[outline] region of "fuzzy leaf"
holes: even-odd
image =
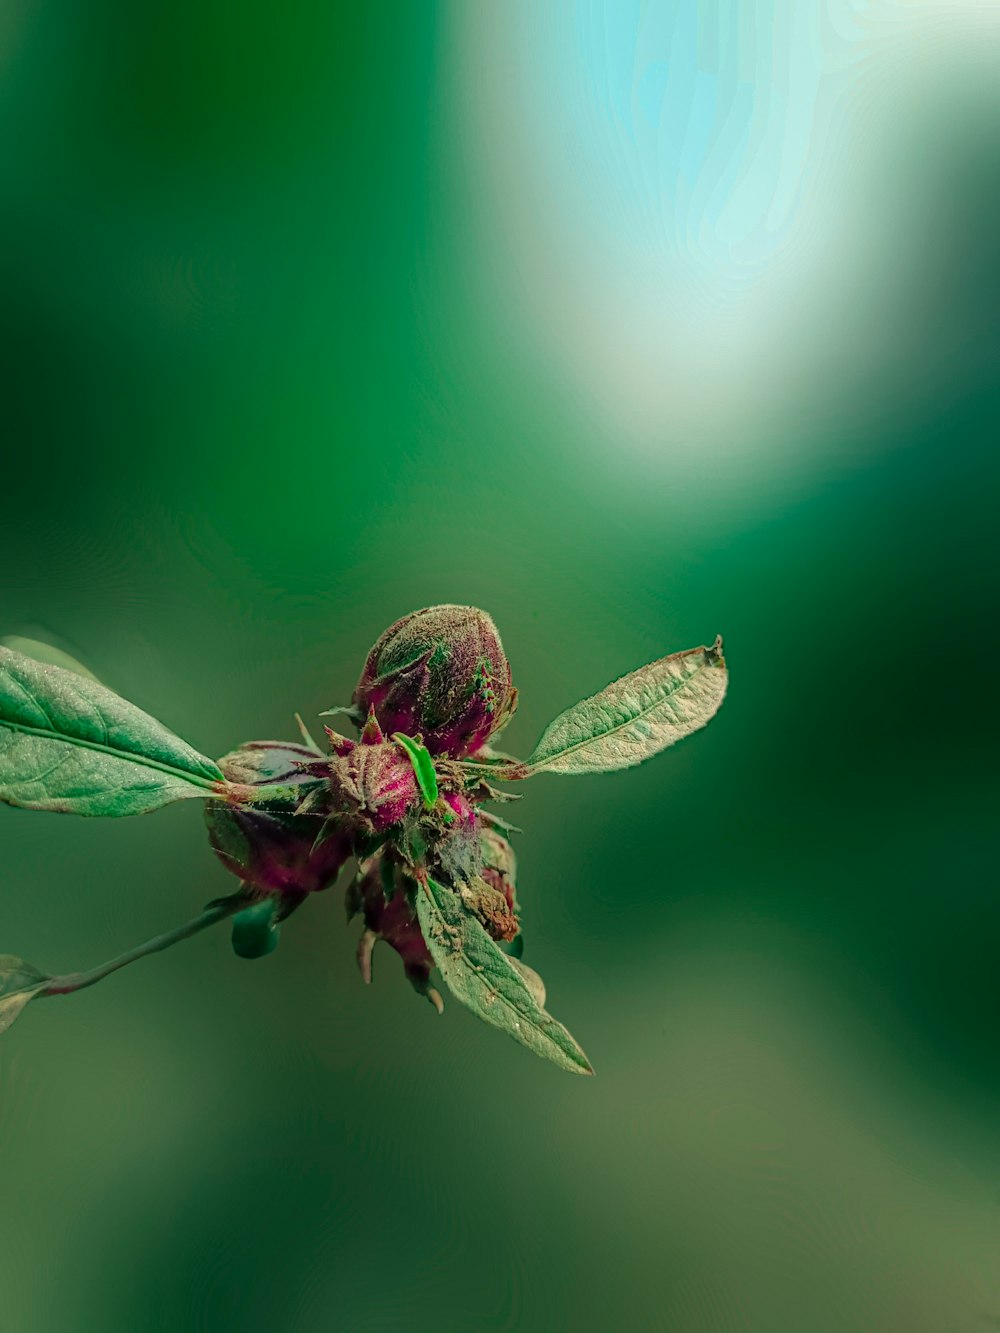
[[[536,1002],[540,1007],[544,1007],[546,999],[546,988],[540,975],[533,969],[521,961],[518,955],[509,954],[505,955],[510,963],[521,976]]]
[[[346,715],[360,727],[364,721],[364,717],[356,705],[336,705],[329,708],[318,713],[317,716],[322,717],[341,715]]]
[[[156,720],[100,684],[59,667],[43,664],[0,646],[0,801],[28,808],[97,816],[123,816],[147,812],[176,800],[218,794],[227,784],[216,764],[186,744]]]
[[[74,672],[82,677],[96,681],[98,678],[86,667],[68,653],[46,642],[18,635],[9,635],[0,639],[0,645],[41,663],[56,666]]]
[[[594,1072],[586,1057],[567,1030],[543,1009],[533,994],[533,988],[472,915],[468,913],[455,893],[431,879],[417,886],[416,905],[421,932],[442,977],[451,992],[478,1017],[504,1031],[532,1051],[570,1072],[588,1074]]]
[[[416,779],[424,799],[425,809],[432,809],[437,801],[438,797],[437,777],[432,758],[424,746],[402,732],[393,733],[392,739],[404,749],[412,765]]]
[[[520,828],[512,824],[499,816],[494,812],[480,808],[478,811],[478,817],[493,827],[499,829],[502,833],[514,835],[524,831]]]
[[[16,956],[0,954],[0,1034],[4,1033],[15,1021],[26,1006],[45,986],[52,979]]]
[[[610,771],[636,765],[707,724],[722,704],[728,680],[720,636],[710,648],[701,647],[677,653],[634,671],[565,711],[547,727],[526,764],[530,772],[586,773]]]
[[[311,734],[300,714],[297,711],[294,716],[305,745],[309,749],[316,755],[322,758],[324,753]]]

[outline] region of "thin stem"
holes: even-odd
[[[277,783],[246,784],[228,783],[224,791],[219,793],[219,797],[240,808],[271,803],[300,804],[305,794],[319,786],[320,778],[312,782],[281,785]]]
[[[506,761],[494,763],[484,763],[470,758],[457,761],[461,769],[470,772],[476,777],[491,778],[500,781],[514,781],[523,780],[534,775],[535,766],[525,761]]]
[[[68,994],[95,984],[112,973],[150,954],[164,950],[237,913],[248,905],[249,898],[241,892],[211,904],[198,916],[178,927],[155,937],[88,971],[72,973],[54,977],[37,993],[37,997]]]

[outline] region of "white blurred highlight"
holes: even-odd
[[[642,441],[743,425],[770,406],[794,375],[798,355],[812,367],[832,332],[816,326],[815,312],[834,295],[843,266],[878,262],[866,253],[864,196],[873,152],[901,127],[923,80],[960,73],[1000,36],[1000,4],[965,1],[894,3],[889,0],[762,0],[576,3],[550,0],[540,6],[457,2],[452,12],[450,59],[455,85],[454,113],[464,139],[463,165],[476,225],[482,301],[561,374],[567,371],[614,425]],[[863,310],[839,331],[841,338],[864,337]]]

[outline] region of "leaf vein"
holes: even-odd
[[[679,691],[692,682],[701,671],[708,667],[715,669],[714,664],[702,661],[688,676],[672,677],[671,681],[673,688],[657,697],[653,702],[645,705],[640,704],[638,712],[626,718],[615,721],[609,709],[604,713],[610,723],[602,730],[585,733],[579,740],[557,750],[560,759],[589,744],[598,739],[602,739],[624,730],[637,721],[647,716],[661,706],[672,704],[676,713],[677,704],[674,697]],[[543,763],[546,757],[545,753],[538,757],[532,756],[532,763]],[[685,721],[684,717],[680,714],[680,720]]]
[[[217,791],[222,784],[201,775],[181,769],[150,757],[131,751],[118,750],[109,745],[76,736],[69,736],[51,729],[0,719],[0,727],[74,747],[87,749],[107,755],[121,762],[134,764],[164,773],[209,791]]]

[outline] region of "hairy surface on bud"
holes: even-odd
[[[394,742],[382,741],[358,744],[348,754],[332,757],[329,767],[329,790],[332,807],[343,812],[353,828],[373,833],[381,833],[400,823],[418,803],[420,794],[412,763],[404,750]]]
[[[451,811],[454,817],[453,823],[457,821],[457,827],[470,831],[475,831],[476,821],[476,814],[474,805],[463,792],[446,791],[442,793],[443,799]]]
[[[495,624],[486,613],[472,606],[440,605],[411,613],[389,626],[371,649],[352,701],[362,715],[373,707],[384,731],[420,735],[429,753],[461,757],[474,753],[510,718],[517,701],[510,670]]]
[[[288,742],[251,742],[218,762],[228,780],[265,791],[268,786],[276,787],[275,799],[248,807],[217,800],[206,801],[205,814],[211,845],[225,867],[247,884],[266,892],[300,895],[318,891],[332,884],[351,851],[348,834],[335,829],[323,841],[315,842],[322,820],[294,815],[297,801],[288,799],[288,787],[305,791],[305,784],[317,781],[298,767],[314,763],[317,756],[309,749]]]

